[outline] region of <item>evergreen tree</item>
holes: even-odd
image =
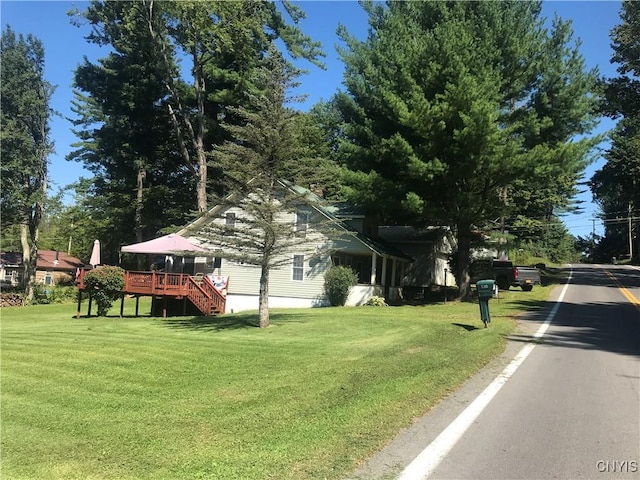
[[[103,240],[116,245],[155,236],[160,229],[183,224],[190,211],[205,211],[210,188],[209,171],[219,172],[219,167],[209,164],[208,152],[227,136],[219,121],[233,122],[233,113],[226,107],[240,105],[245,92],[254,89],[249,80],[271,41],[281,38],[292,55],[307,58],[316,63],[321,54],[316,43],[312,42],[295,27],[287,24],[272,2],[171,2],[146,0],[138,2],[108,2],[94,1],[79,15],[93,26],[87,41],[111,47],[111,52],[94,65],[87,61],[76,70],[76,106],[79,146],[68,158],[82,162],[95,176],[85,199],[107,219]],[[302,16],[302,11],[286,3],[291,18],[296,23]],[[178,68],[180,63],[186,63],[187,69]]]
[[[225,125],[233,139],[216,148],[213,157],[224,173],[222,179],[225,195],[217,199],[217,205],[208,218],[209,222],[199,233],[203,241],[215,246],[223,258],[258,266],[261,270],[259,289],[259,327],[269,326],[269,274],[272,269],[292,264],[291,253],[293,246],[297,252],[312,255],[316,248],[312,238],[282,219],[292,214],[305,219],[299,224],[306,226],[313,209],[309,207],[319,200],[307,190],[315,185],[324,185],[331,174],[326,161],[315,157],[306,140],[310,131],[305,116],[287,106],[301,99],[287,96],[287,92],[293,87],[298,72],[289,65],[276,50],[272,49],[256,75],[255,84],[259,87],[255,93],[248,94],[248,105],[231,109],[235,117],[244,120],[242,124]],[[226,207],[240,208],[241,213],[235,216],[232,226],[226,224]],[[216,217],[221,210],[223,217]],[[316,227],[324,228],[320,222]]]
[[[3,230],[6,225],[19,225],[24,267],[23,280],[27,299],[31,301],[35,279],[39,232],[47,191],[48,157],[53,147],[49,137],[49,123],[52,111],[49,104],[54,88],[44,78],[44,49],[41,41],[31,35],[17,37],[11,28],[7,27],[3,32],[0,42],[1,81],[0,137],[2,156],[0,181],[1,189],[0,204]]]
[[[591,178],[591,186],[594,197],[600,206],[605,217],[606,259],[620,255],[629,251],[633,243],[633,236],[636,240],[635,255],[640,251],[640,169],[640,2],[624,1],[622,5],[621,18],[622,22],[611,31],[613,49],[612,62],[618,64],[617,70],[619,76],[607,81],[603,109],[606,114],[619,120],[611,137],[611,147],[605,154],[606,164]],[[617,222],[616,218],[623,218],[627,221]]]
[[[524,147],[537,153],[505,192],[506,201],[511,204],[514,214],[506,222],[514,227],[517,236],[522,240],[535,240],[547,234],[549,225],[556,223],[560,215],[581,208],[573,200],[578,191],[577,185],[585,169],[595,159],[591,152],[604,136],[584,136],[595,126],[596,120],[595,98],[590,93],[597,91],[597,69],[585,74],[585,63],[578,51],[581,42],[572,43],[571,24],[555,18],[551,35],[544,46],[542,65],[530,101],[532,122],[527,120]]]
[[[349,36],[344,27],[340,32],[348,47],[341,53],[346,65],[345,78],[346,93],[339,93],[333,100],[343,118],[340,158],[351,172],[347,177],[350,196],[390,221],[421,227],[436,224],[452,226],[458,238],[458,280],[462,299],[469,298],[469,254],[478,232],[494,226],[494,221],[516,214],[515,189],[532,179],[530,192],[545,186],[539,211],[550,212],[574,193],[574,183],[585,164],[585,156],[592,143],[571,143],[573,135],[589,131],[594,103],[595,72],[585,73],[576,45],[569,45],[570,27],[558,20],[548,35],[543,27],[540,2],[389,2],[385,5],[366,3],[370,27],[367,40],[361,42]],[[553,187],[550,180],[563,171],[562,182]]]
[[[83,162],[88,170],[95,174],[89,194],[95,197],[95,203],[103,203],[108,210],[103,213],[108,220],[99,236],[106,244],[118,245],[155,236],[161,228],[183,221],[184,212],[190,208],[194,193],[193,177],[175,151],[175,138],[166,110],[164,79],[165,66],[159,59],[159,53],[147,28],[142,4],[138,2],[94,2],[84,14],[94,28],[87,40],[102,45],[111,45],[112,51],[94,65],[86,60],[75,72],[76,98],[73,109],[80,117],[73,123],[81,129],[75,132],[81,140],[67,158]]]
[[[282,2],[283,8],[295,25],[287,24],[274,2],[250,1],[218,2],[214,1],[176,2],[143,0],[148,17],[148,29],[159,47],[165,66],[165,84],[169,98],[169,112],[185,163],[196,172],[197,211],[203,214],[207,209],[209,170],[219,173],[219,167],[208,165],[208,154],[213,146],[225,140],[224,131],[220,127],[220,119],[224,117],[226,124],[233,121],[231,107],[240,105],[244,91],[255,89],[251,82],[253,70],[273,42],[279,38],[293,58],[304,58],[320,66],[318,58],[323,55],[318,44],[306,36],[295,26],[304,16],[304,12],[287,1]],[[192,89],[186,92],[181,90],[173,68],[173,52],[178,52],[191,62]]]

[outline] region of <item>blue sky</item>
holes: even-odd
[[[73,115],[71,111],[73,72],[85,56],[92,61],[106,55],[106,50],[86,42],[83,37],[89,32],[86,26],[79,28],[71,24],[66,12],[75,7],[82,11],[88,2],[54,1],[14,1],[0,0],[0,19],[3,30],[8,23],[16,33],[36,35],[45,46],[46,79],[57,87],[51,107],[63,116],[53,118],[51,135],[56,151],[51,157],[50,174],[53,190],[75,181],[80,175],[89,176],[78,163],[66,161],[65,156],[73,149],[72,144],[78,140],[71,131],[72,125],[66,118]],[[309,73],[302,77],[301,91],[309,96],[306,105],[311,105],[321,99],[329,99],[337,89],[342,88],[343,67],[334,47],[340,43],[335,31],[339,23],[343,23],[351,34],[359,38],[365,38],[367,30],[366,16],[357,1],[307,1],[298,3],[307,13],[307,18],[302,21],[301,28],[308,35],[322,43],[327,56],[325,62],[327,67],[324,71],[308,63]],[[544,1],[543,6],[543,15],[552,19],[555,13],[565,20],[572,20],[575,36],[582,41],[581,51],[589,68],[598,67],[602,74],[609,77],[616,75],[615,66],[610,64],[610,31],[619,21],[620,1]],[[567,216],[563,220],[572,234],[585,236],[592,232],[595,206],[591,204],[591,194],[587,192],[578,198],[586,202],[583,214]],[[586,170],[585,177],[590,178],[594,171],[602,166],[602,160],[598,160]],[[597,131],[604,131],[613,127],[613,121],[603,119]],[[595,221],[596,233],[602,234],[603,230],[600,221]]]

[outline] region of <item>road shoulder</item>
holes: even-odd
[[[563,285],[559,285],[552,292],[546,306],[538,311],[522,313],[517,319],[516,331],[509,337],[504,352],[495,358],[454,392],[447,396],[422,417],[415,420],[411,426],[401,431],[395,438],[351,475],[347,480],[388,480],[397,478],[405,467],[427,447],[504,369],[513,359],[527,342],[528,338],[534,341],[534,335],[540,326],[546,319],[561,293]]]

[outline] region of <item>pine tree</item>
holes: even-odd
[[[305,13],[287,1],[281,4],[295,25],[289,25],[273,2],[236,1],[232,2],[200,1],[185,1],[181,2],[144,0],[143,4],[148,17],[148,29],[158,46],[166,66],[165,84],[169,98],[169,113],[180,144],[180,149],[186,164],[196,172],[197,211],[201,213],[207,211],[209,170],[220,173],[219,169],[208,164],[208,154],[212,145],[221,143],[225,138],[219,123],[220,117],[230,124],[232,112],[226,108],[240,105],[243,93],[254,88],[251,84],[252,72],[274,40],[279,39],[294,58],[304,58],[321,67],[318,57],[324,56],[317,43],[306,36],[295,26]],[[176,79],[172,65],[174,52],[183,54],[190,62],[190,72],[193,79],[192,88],[185,92]]]
[[[142,241],[157,234],[161,228],[183,221],[183,215],[193,201],[194,189],[193,175],[182,164],[181,157],[175,153],[173,132],[166,110],[164,79],[164,64],[159,61],[159,54],[146,26],[146,19],[140,2],[94,2],[84,14],[94,28],[87,40],[102,45],[111,45],[113,51],[94,64],[86,60],[75,71],[76,100],[73,107],[79,118],[74,123],[79,129],[75,132],[81,140],[67,158],[71,160],[80,161],[95,175],[90,193],[94,200],[90,203],[95,217],[109,219],[101,236],[107,256],[111,245],[116,255],[119,244]]]
[[[381,215],[382,219],[422,227],[436,224],[452,226],[458,241],[458,280],[462,299],[469,298],[469,256],[472,245],[482,231],[493,228],[493,222],[517,213],[510,192],[532,178],[533,191],[542,185],[555,195],[551,204],[542,205],[547,212],[575,192],[573,183],[583,167],[590,143],[572,146],[572,135],[588,132],[595,101],[595,73],[585,72],[576,46],[569,45],[570,28],[558,21],[548,36],[544,30],[540,2],[425,2],[389,2],[385,5],[366,3],[370,26],[369,36],[363,43],[349,36],[345,29],[340,32],[348,47],[341,53],[346,65],[344,84],[348,90],[333,99],[344,120],[340,157],[351,172],[347,177],[352,197]],[[550,187],[550,179],[566,165],[570,165],[560,187]]]
[[[305,116],[288,106],[302,99],[288,96],[298,72],[289,65],[275,49],[270,49],[263,67],[258,70],[255,81],[258,91],[248,94],[247,106],[230,109],[235,117],[243,120],[242,124],[224,124],[232,138],[217,148],[212,156],[224,173],[222,180],[225,196],[217,198],[215,212],[208,219],[207,225],[199,233],[201,240],[219,249],[219,255],[225,259],[258,266],[261,270],[259,289],[259,327],[269,326],[269,274],[271,270],[291,263],[292,248],[308,257],[316,251],[316,244],[301,230],[294,228],[291,223],[283,220],[287,215],[296,214],[301,226],[307,224],[318,198],[308,190],[315,185],[324,185],[331,174],[326,161],[313,156],[306,139],[314,134]],[[228,225],[225,220],[227,207],[233,207],[242,212],[233,218],[233,226]],[[322,221],[314,224],[326,233],[330,231]]]
[[[611,147],[605,154],[606,164],[591,178],[591,186],[594,197],[601,207],[606,220],[614,220],[618,217],[623,217],[627,222],[606,221],[605,226],[605,236],[607,240],[603,245],[613,245],[614,249],[607,249],[606,258],[623,254],[632,247],[634,235],[636,239],[635,255],[639,255],[640,245],[640,182],[640,3],[631,1],[623,1],[621,15],[621,23],[612,30],[611,35],[613,48],[612,63],[618,64],[617,71],[620,76],[607,80],[603,110],[608,115],[619,120],[611,137]]]

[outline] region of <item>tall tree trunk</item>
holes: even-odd
[[[31,217],[30,222],[21,224],[21,242],[23,262],[23,283],[25,294],[25,299],[27,303],[32,301],[34,294],[33,287],[36,282],[37,258],[38,246],[37,248],[38,238],[38,226],[33,224],[33,217]],[[35,209],[42,209],[37,204]]]
[[[207,160],[204,147],[205,121],[205,104],[204,99],[206,92],[206,86],[201,62],[194,47],[193,53],[194,69],[194,85],[198,108],[197,119],[197,130],[194,139],[194,146],[197,154],[198,164],[197,196],[198,210],[202,214],[207,211]]]
[[[27,223],[22,223],[20,226],[20,238],[22,253],[22,260],[23,268],[22,283],[25,293],[25,297],[27,304],[33,299],[33,289],[32,287],[34,278],[32,278],[33,274],[33,270],[31,267],[31,262],[32,254],[29,239],[29,227]]]
[[[47,172],[46,149],[42,148],[40,153],[41,161],[41,168],[38,176],[36,180],[39,184],[39,190],[38,198],[32,206],[27,206],[24,216],[25,220],[21,225],[21,243],[23,255],[23,283],[25,291],[25,298],[28,304],[33,298],[33,287],[36,282],[37,258],[39,234],[39,228],[42,218],[46,196],[47,186]],[[41,131],[44,132],[44,124]]]
[[[207,212],[207,197],[206,186],[207,180],[206,155],[204,151],[204,81],[201,69],[201,64],[197,62],[197,55],[193,51],[194,61],[193,71],[198,107],[198,130],[196,134],[191,121],[183,106],[181,97],[175,84],[172,72],[171,62],[167,49],[166,40],[156,31],[154,23],[154,0],[145,1],[149,32],[154,40],[158,43],[166,70],[165,86],[170,97],[168,108],[171,121],[177,136],[181,153],[187,166],[197,177],[197,208],[199,212]],[[197,167],[193,164],[185,139],[180,120],[186,129],[187,133],[196,152],[197,160]],[[175,110],[171,103],[175,103]]]
[[[471,242],[472,236],[469,227],[466,225],[458,225],[458,245],[457,262],[459,289],[459,299],[462,301],[471,301],[470,274],[470,260]]]
[[[146,177],[146,169],[143,167],[138,168],[137,177],[136,206],[135,204],[135,229],[136,239],[138,243],[143,242],[143,209],[144,181]]]
[[[267,264],[262,265],[259,289],[259,324],[260,328],[265,328],[269,326],[269,308],[268,304],[269,288],[269,268]]]

